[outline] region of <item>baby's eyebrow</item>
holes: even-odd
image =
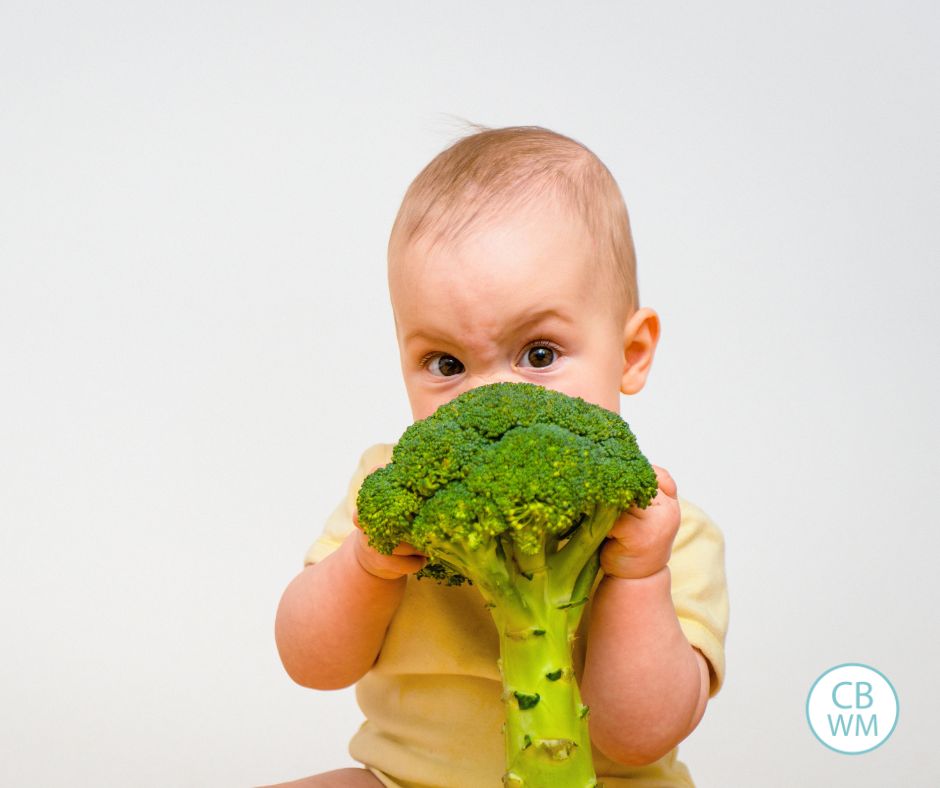
[[[428,342],[434,343],[442,341],[447,342],[451,341],[444,337],[440,337],[420,331],[413,331],[405,337],[404,342],[406,345],[410,344],[416,340],[422,339]]]
[[[573,323],[574,321],[558,309],[554,308],[545,308],[531,312],[525,312],[517,316],[507,319],[505,323],[507,327],[503,332],[503,336],[515,333],[519,333],[531,329],[532,326],[550,320],[554,320],[565,323]]]
[[[501,339],[510,334],[519,333],[528,329],[534,325],[550,319],[554,319],[569,324],[574,322],[571,318],[556,308],[544,308],[536,311],[524,312],[517,316],[508,318],[504,322],[505,329],[501,332]],[[416,329],[405,336],[404,343],[408,344],[419,338],[431,342],[452,342],[451,338],[444,333],[439,334],[430,332],[420,329]]]
[[[524,313],[514,319],[518,324],[520,328],[524,328],[548,318],[555,318],[564,322],[572,322],[568,316],[556,308],[546,308],[529,313]]]

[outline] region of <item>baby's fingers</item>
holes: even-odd
[[[666,469],[656,465],[652,465],[657,479],[658,487],[657,497],[662,494],[674,499],[677,497],[677,484],[671,475]]]
[[[355,534],[354,549],[361,567],[374,576],[385,579],[396,579],[408,574],[416,573],[426,564],[427,558],[416,551],[414,547],[403,542],[398,545],[390,555],[380,553],[368,545],[368,537],[361,531]]]
[[[400,542],[398,546],[393,550],[392,555],[403,556],[415,555],[423,558],[427,557],[423,553],[413,546],[405,542]]]
[[[380,576],[383,570],[388,573],[385,577],[392,577],[415,573],[419,571],[423,568],[427,561],[426,557],[419,555],[404,555],[394,554],[390,556],[384,556],[385,560],[381,568],[374,572]]]

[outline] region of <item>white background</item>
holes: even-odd
[[[595,151],[617,177],[631,212],[639,258],[641,301],[661,313],[664,333],[649,386],[622,406],[644,449],[725,530],[731,602],[727,683],[680,752],[701,787],[926,785],[940,781],[936,752],[938,389],[938,15],[935,2],[751,3],[570,2],[218,3],[36,3],[0,2],[0,621],[0,784],[22,786],[249,786],[351,764],[344,750],[360,719],[351,692],[317,693],[293,685],[278,662],[272,633],[276,603],[369,443],[395,440],[411,419],[399,372],[384,273],[386,239],[405,188],[421,167],[460,133],[457,117],[490,125],[539,124],[574,137]],[[898,728],[884,747],[856,758],[832,753],[814,738],[803,715],[807,691],[823,670],[849,660],[871,664],[892,679],[901,701]]]

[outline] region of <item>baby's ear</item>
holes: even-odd
[[[644,386],[651,368],[660,334],[660,322],[657,313],[650,308],[644,307],[633,313],[627,321],[624,328],[624,364],[621,382],[621,393],[628,395],[637,394]]]

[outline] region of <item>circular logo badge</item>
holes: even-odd
[[[822,744],[837,752],[848,754],[862,754],[877,748],[891,736],[897,723],[899,706],[897,694],[892,684],[882,673],[867,665],[856,663],[847,663],[829,669],[816,679],[809,691],[806,703],[806,715],[810,728]]]

